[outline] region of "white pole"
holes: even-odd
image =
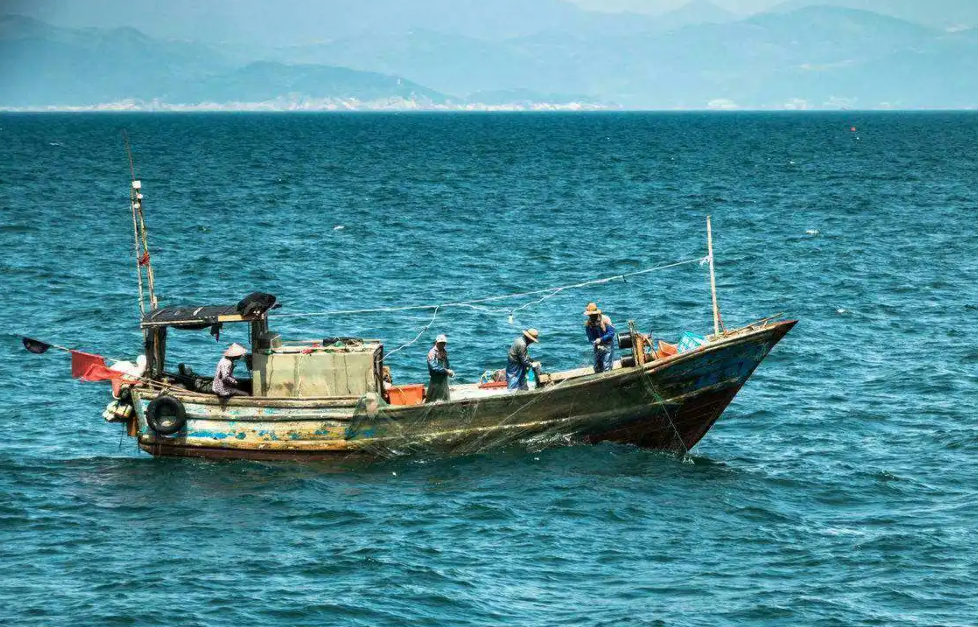
[[[714,263],[713,245],[712,238],[712,233],[710,216],[707,216],[708,255],[709,261],[710,277],[713,311],[713,319],[716,338],[720,336],[720,320],[716,289]]]
[[[138,191],[135,187],[130,187],[131,199],[131,206],[134,234],[134,257],[136,266],[139,297],[139,306],[141,316],[145,315],[144,294],[142,278],[142,269],[140,264],[139,241],[136,206]]]

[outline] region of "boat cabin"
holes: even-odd
[[[212,393],[212,372],[203,377],[180,363],[176,369],[168,368],[166,350],[168,331],[201,331],[207,329],[216,336],[224,324],[249,324],[250,351],[242,361],[251,377],[238,370],[235,377],[242,389],[254,397],[284,398],[358,397],[369,392],[381,392],[383,388],[383,346],[380,341],[357,338],[325,338],[321,340],[284,341],[279,334],[269,329],[268,311],[276,307],[274,296],[255,293],[235,305],[194,307],[186,306],[159,308],[145,315],[140,326],[144,330],[148,377],[201,393]],[[214,362],[215,368],[221,353],[215,351]]]

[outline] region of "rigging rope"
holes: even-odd
[[[392,355],[405,348],[414,344],[427,332],[434,322],[438,313],[438,307],[435,307],[432,317],[428,323],[422,328],[420,330],[414,339],[394,349],[386,354],[385,358],[388,358]]]
[[[617,280],[689,264],[696,263],[702,264],[709,257],[699,257],[673,263],[586,281],[570,285],[546,288],[519,293],[492,296],[471,300],[438,304],[414,305],[360,309],[294,313],[283,313],[269,314],[269,317],[279,318],[294,317],[312,317],[377,313],[398,312],[416,310],[438,310],[450,307],[466,307],[477,310],[486,310],[478,304],[542,294],[547,294],[538,300],[524,305],[513,310],[514,312],[531,305],[536,304],[568,290],[611,282]]]

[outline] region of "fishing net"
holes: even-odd
[[[510,447],[533,451],[552,447],[613,441],[684,453],[688,451],[687,441],[696,436],[694,423],[690,420],[680,423],[679,406],[668,398],[682,396],[684,384],[680,371],[663,377],[648,368],[619,366],[610,372],[596,374],[591,367],[542,374],[536,388],[528,391],[512,391],[495,381],[451,386],[451,400],[407,405],[389,403],[416,402],[419,391],[412,387],[408,392],[415,392],[415,398],[404,398],[403,389],[394,388],[386,400],[382,394],[369,394],[360,399],[346,434],[363,451],[375,456],[390,458],[406,455],[428,457],[466,455]]]
[[[602,287],[616,290],[616,300],[640,310],[657,295],[632,288],[623,292],[616,286],[654,271],[681,266],[703,266],[707,259],[697,258],[567,286],[441,305],[343,311],[343,315],[369,316],[404,312],[416,316],[421,330],[387,353],[385,364],[396,368],[399,361],[408,360],[403,369],[416,384],[403,386],[397,376],[393,388],[360,397],[344,437],[368,455],[389,458],[409,455],[425,457],[468,455],[510,447],[533,451],[551,447],[612,441],[684,454],[704,434],[734,394],[718,394],[690,400],[690,386],[699,383],[697,375],[681,364],[667,368],[643,367],[630,346],[622,346],[613,370],[596,374],[592,352],[576,322],[562,334],[548,331],[546,353],[573,345],[582,346],[579,358],[552,368],[545,366],[534,390],[511,391],[492,369],[471,383],[451,382],[449,401],[422,402],[421,392],[428,379],[416,366],[423,363],[417,348],[399,352],[440,331],[433,324],[444,326],[443,311],[456,312],[451,327],[463,336],[502,337],[524,327],[519,315],[534,307],[540,320],[566,319],[566,312],[583,307],[580,297],[569,293],[585,285],[591,293]],[[695,334],[683,338],[675,328],[677,344],[664,344],[665,355],[648,354],[648,360],[697,348],[704,340]],[[681,294],[688,290],[689,276],[675,278],[673,286],[660,281],[665,294]],[[278,319],[314,317],[318,312],[282,315]],[[670,314],[665,308],[657,313],[657,323],[662,325]],[[457,312],[468,312],[481,322],[463,321]],[[515,306],[510,299],[523,300]],[[379,327],[378,336],[387,335]]]

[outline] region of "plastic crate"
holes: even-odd
[[[422,384],[410,384],[412,385],[393,386],[388,391],[391,406],[392,405],[415,405],[423,403],[425,386]]]

